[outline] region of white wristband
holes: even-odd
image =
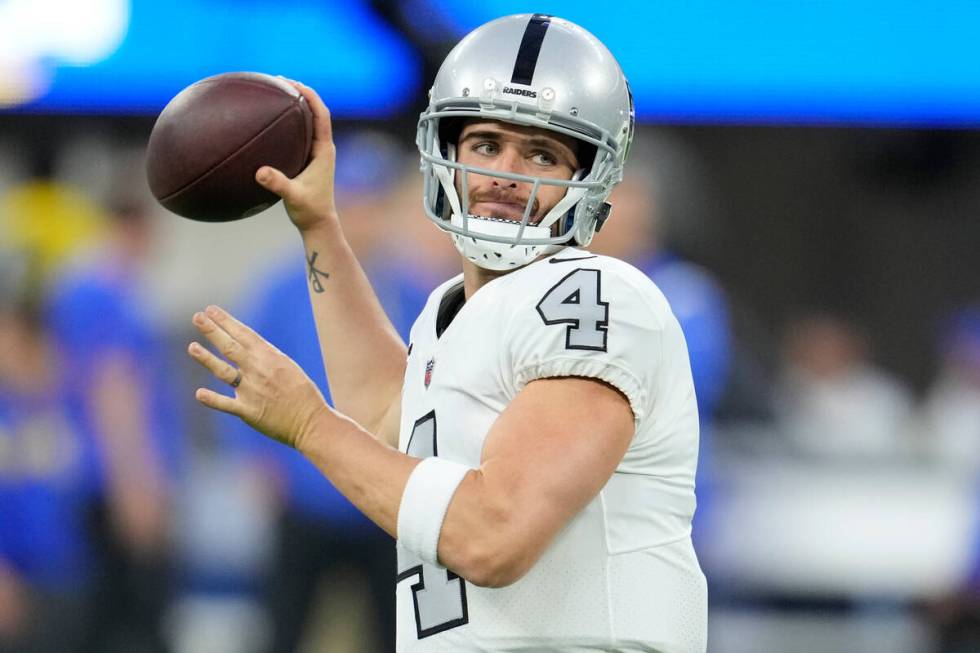
[[[429,457],[422,460],[409,476],[400,503],[397,526],[399,543],[427,563],[438,566],[437,550],[440,531],[450,502],[457,488],[470,469],[464,465],[436,457]]]

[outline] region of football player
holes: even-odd
[[[633,132],[633,102],[626,79],[607,47],[578,25],[539,14],[503,17],[475,29],[452,50],[437,76],[418,126],[426,215],[451,236],[461,255],[463,273],[436,288],[415,324],[407,347],[392,328],[340,229],[332,188],[334,157],[328,109],[311,89],[296,83],[316,115],[314,157],[294,180],[267,166],[258,170],[257,181],[282,197],[305,245],[310,292],[335,409],[329,407],[299,367],[217,306],[194,315],[193,323],[228,362],[192,342],[189,354],[236,390],[233,397],[200,388],[195,396],[203,405],[237,415],[262,432],[303,452],[359,509],[397,539],[398,651],[647,651],[704,653],[706,645],[706,584],[690,541],[698,435],[697,409],[684,337],[662,294],[646,276],[622,261],[591,254],[585,248],[611,211],[605,199],[620,178]]]

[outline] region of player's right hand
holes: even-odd
[[[305,169],[292,179],[271,166],[262,166],[256,173],[256,180],[260,185],[281,197],[284,201],[290,219],[302,233],[323,226],[336,226],[339,222],[334,196],[335,147],[332,138],[332,130],[329,110],[314,90],[298,82],[288,80],[305,98],[313,114],[314,134],[310,160]]]

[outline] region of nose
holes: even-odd
[[[496,187],[516,189],[519,183],[514,180],[510,180],[502,178],[497,177],[493,177],[491,180],[492,186]]]
[[[499,156],[495,158],[491,167],[495,170],[504,172],[517,173],[524,173],[522,166],[523,160],[516,148],[506,146]],[[493,186],[507,188],[515,189],[519,186],[517,181],[496,177],[492,177],[491,182]]]

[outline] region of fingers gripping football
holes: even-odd
[[[207,407],[238,416],[249,425],[270,437],[293,447],[297,446],[312,428],[318,414],[329,410],[320,391],[298,365],[245,325],[226,312],[216,307],[209,307],[205,313],[195,313],[192,323],[225,360],[195,341],[188,346],[188,354],[221,381],[234,387],[235,397],[230,397],[206,388],[198,388],[195,398]]]
[[[289,80],[307,102],[313,114],[314,124],[314,135],[310,160],[306,168],[292,179],[273,167],[263,166],[256,171],[256,180],[260,185],[282,197],[291,220],[301,231],[315,227],[325,219],[336,219],[334,191],[335,148],[332,138],[332,130],[329,110],[313,89],[294,81]]]

